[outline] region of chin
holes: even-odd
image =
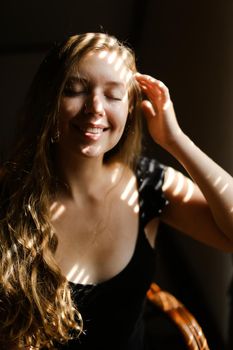
[[[104,156],[104,154],[102,150],[100,149],[103,147],[99,146],[94,146],[94,147],[90,145],[83,147],[81,151],[81,153],[83,156],[92,158]]]

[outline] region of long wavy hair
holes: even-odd
[[[53,139],[57,126],[58,115],[61,97],[68,78],[71,72],[88,52],[98,50],[105,50],[114,51],[124,60],[124,65],[132,71],[136,72],[135,58],[131,49],[121,43],[114,37],[101,33],[89,33],[73,36],[61,44],[55,44],[43,61],[32,83],[23,108],[20,120],[17,142],[12,157],[1,167],[0,174],[0,345],[6,346],[6,338],[9,344],[15,344],[19,347],[54,348],[56,343],[64,343],[73,338],[78,337],[82,329],[82,318],[78,311],[78,307],[73,304],[68,281],[62,274],[54,258],[54,254],[58,243],[56,234],[51,224],[50,206],[56,190],[57,179],[54,164],[54,148]],[[140,140],[141,130],[138,104],[140,100],[140,91],[133,77],[129,82],[129,113],[125,129],[120,141],[114,148],[105,155],[105,162],[116,158],[132,167],[134,161],[140,150]]]

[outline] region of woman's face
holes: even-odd
[[[68,78],[61,101],[59,117],[59,129],[60,133],[59,148],[65,151],[77,153],[89,157],[103,157],[104,154],[115,146],[121,138],[127,119],[129,106],[128,91],[128,81],[132,77],[132,73],[125,65],[122,59],[117,56],[115,52],[103,51],[89,53],[82,58],[77,67]]]

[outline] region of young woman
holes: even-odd
[[[131,50],[108,35],[96,33],[88,33],[70,37],[67,41],[54,47],[42,63],[34,80],[26,101],[17,146],[11,160],[2,166],[0,180],[0,284],[0,338],[1,348],[104,349],[145,349],[142,314],[145,295],[153,276],[154,243],[159,219],[202,242],[226,251],[233,251],[233,179],[194,144],[178,125],[167,87],[161,82],[147,75],[137,73],[134,56]],[[146,118],[149,131],[153,140],[170,153],[185,167],[193,181],[171,168],[163,166],[155,160],[140,157],[141,118],[143,114]]]

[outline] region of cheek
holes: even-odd
[[[65,99],[65,98],[61,101],[60,108],[60,112],[59,112],[61,119],[66,120],[72,119],[72,118],[76,116],[79,111],[81,110],[82,106],[82,104],[77,101],[69,99]]]
[[[122,119],[123,129],[125,126],[128,118],[129,112],[129,110],[128,105],[126,105],[123,111],[122,115]]]
[[[129,111],[128,101],[126,99],[123,104],[119,106],[119,110],[117,112],[118,116],[118,120],[123,128],[124,128],[124,127],[126,123]]]
[[[123,131],[124,130],[128,115],[128,109],[118,109],[113,112],[114,113],[109,114],[109,121],[113,128],[114,129],[119,133],[119,132],[122,133]]]
[[[59,128],[61,135],[61,137],[67,133],[69,132],[69,124],[72,119],[77,115],[77,104],[71,103],[70,101],[68,102],[64,100],[62,101],[61,102],[59,112]]]

